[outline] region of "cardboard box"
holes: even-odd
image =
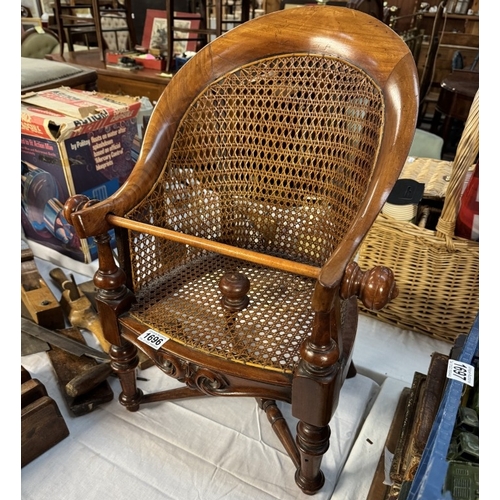
[[[42,244],[75,260],[87,263],[98,257],[93,240],[80,240],[62,215],[62,207],[69,197],[76,194],[85,194],[91,199],[103,199],[114,193],[127,178],[135,164],[131,151],[137,128],[136,116],[142,103],[136,98],[96,93],[62,87],[21,96],[21,215],[23,231],[28,239]]]

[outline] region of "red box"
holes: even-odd
[[[110,51],[106,52],[106,63],[113,64],[118,64],[121,57],[128,56],[129,56],[130,53],[114,52],[108,52]],[[135,53],[132,53],[131,52],[133,58],[137,54],[134,52]]]
[[[156,58],[148,54],[142,54],[139,52],[106,52],[106,62],[109,64],[119,64],[122,57],[128,57],[132,59],[139,65],[146,69],[150,69],[160,71],[164,71],[166,67],[166,62],[164,58]]]
[[[164,71],[166,67],[166,62],[164,58],[147,58],[142,55],[134,58],[136,63],[142,65],[146,69],[150,69],[160,71]]]

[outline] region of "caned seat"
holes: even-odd
[[[349,9],[326,6],[310,6],[267,14],[232,29],[203,48],[175,74],[153,111],[135,168],[124,185],[107,200],[96,202],[78,194],[65,204],[65,216],[74,225],[80,237],[95,237],[99,251],[99,269],[93,279],[99,289],[97,304],[106,337],[112,345],[109,356],[122,384],[121,403],[130,411],[138,411],[142,404],[185,397],[216,396],[254,397],[266,413],[297,470],[294,481],[309,495],[322,488],[321,457],[329,447],[330,424],[344,379],[355,374],[352,357],[357,324],[357,300],[374,309],[382,307],[398,293],[391,270],[381,267],[361,271],[355,261],[357,249],[380,211],[405,162],[414,135],[418,104],[418,82],[414,60],[407,46],[393,31],[372,16]],[[146,353],[163,372],[185,383],[185,387],[146,395],[136,386],[137,348]],[[291,404],[292,415],[299,420],[295,441],[275,401]],[[119,256],[117,265],[110,244],[109,229],[115,229]]]

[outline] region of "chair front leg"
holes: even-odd
[[[126,278],[124,272],[116,265],[110,243],[110,236],[106,233],[95,238],[98,250],[99,268],[94,277],[94,283],[98,289],[96,300],[97,307],[104,334],[107,340],[111,345],[109,352],[111,360],[111,368],[119,377],[122,388],[122,392],[119,398],[121,404],[131,411],[138,411],[142,393],[136,386],[136,372],[139,361],[137,348],[121,336],[118,318],[123,313],[129,309],[134,299],[132,292],[125,285]]]
[[[137,353],[137,348],[129,342],[123,341],[121,346],[112,346],[109,352],[111,360],[111,369],[118,375],[122,389],[119,399],[120,403],[128,410],[132,412],[139,410],[140,404],[143,394],[141,390],[137,388],[136,381],[136,372],[139,360]]]
[[[300,468],[297,469],[295,476],[295,481],[304,493],[312,495],[322,488],[324,484],[325,478],[323,473],[320,468],[323,455],[328,450],[329,446],[330,429],[328,425],[323,427],[319,427],[299,421],[297,428],[297,444],[300,454]]]
[[[320,468],[323,454],[328,450],[330,433],[329,423],[337,405],[341,382],[341,365],[339,361],[339,348],[331,334],[332,316],[336,311],[335,307],[332,311],[324,312],[316,312],[313,327],[313,335],[304,342],[301,349],[301,360],[294,376],[292,390],[292,413],[299,421],[297,428],[297,444],[300,454],[300,467],[296,473],[296,482],[305,494],[314,494],[324,485],[324,476]]]

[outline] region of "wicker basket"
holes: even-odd
[[[476,160],[479,150],[479,90],[471,107],[452,167],[450,182],[447,188],[442,212],[434,232],[427,229],[380,214],[361,247],[358,262],[361,268],[366,269],[376,265],[386,265],[394,271],[400,295],[380,311],[374,312],[361,308],[362,312],[405,329],[417,331],[453,343],[459,334],[468,333],[479,311],[479,243],[454,236],[455,224],[460,206],[460,200],[467,172]]]

